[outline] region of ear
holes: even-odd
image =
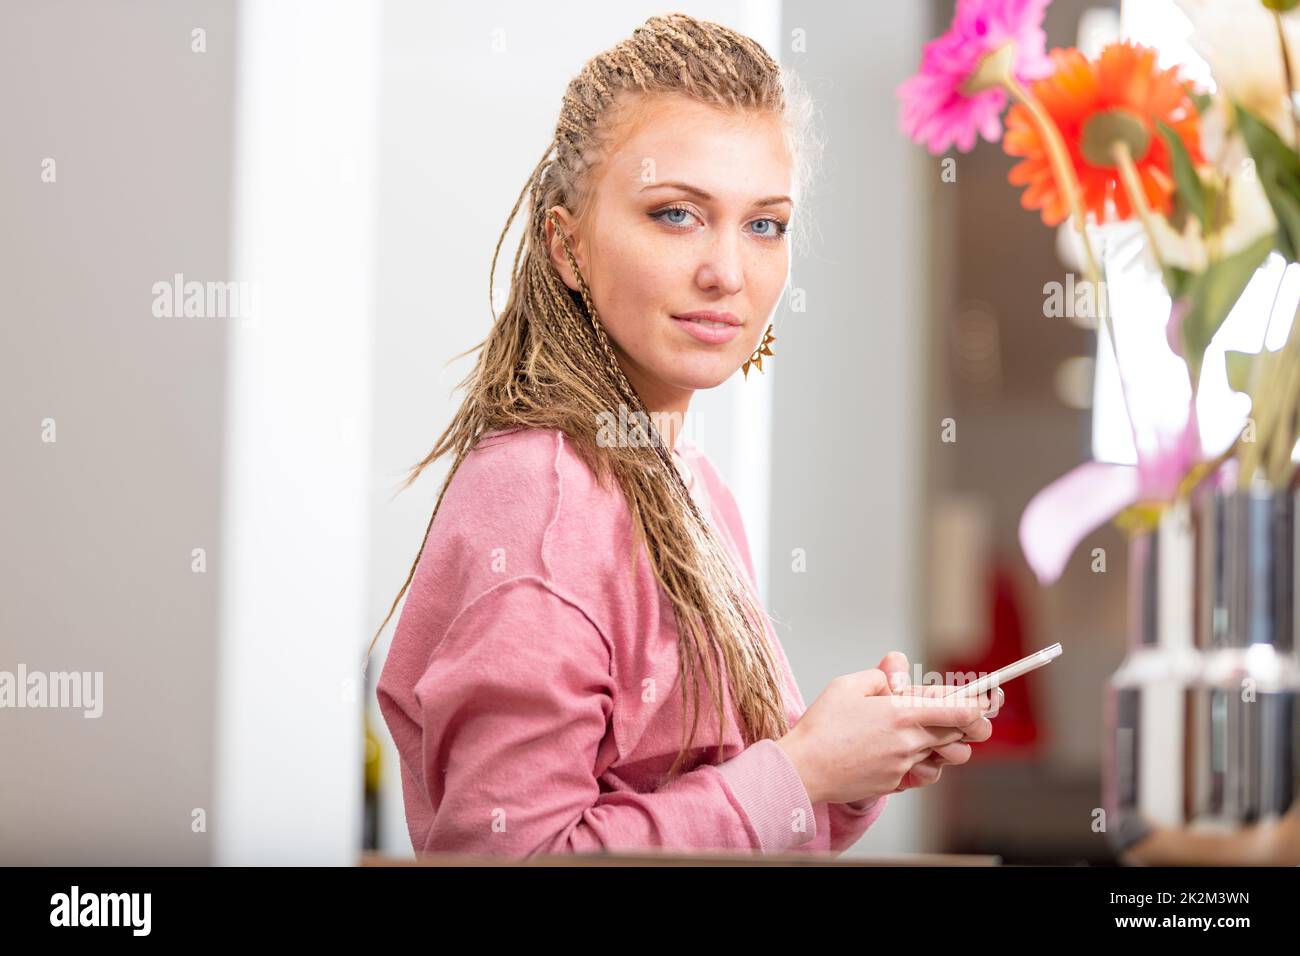
[[[556,230],[554,222],[548,214],[545,223],[545,233],[549,258],[551,263],[570,290],[578,291],[579,285],[570,263],[559,234]],[[550,208],[547,213],[554,213],[561,223],[566,237],[581,270],[583,264],[582,251],[573,217],[563,206],[556,205]]]

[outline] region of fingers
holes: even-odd
[[[1001,687],[995,689],[992,709],[984,714],[985,717],[995,717],[1000,710],[1005,701],[1005,693]]]
[[[834,678],[827,686],[836,688],[842,693],[855,693],[866,697],[883,696],[892,696],[888,677],[881,669],[874,668],[861,671],[842,674]]]
[[[970,755],[970,747],[959,743],[952,743],[934,749],[928,756],[914,764],[912,768],[902,777],[898,786],[890,793],[900,793],[913,788],[930,785],[940,780],[943,766],[950,764],[960,764],[966,762]]]
[[[888,675],[878,668],[871,669],[843,675],[836,680],[843,681],[854,690],[864,696],[870,696],[891,695],[891,690]]]
[[[992,736],[993,728],[990,718],[982,718],[963,728],[963,733],[959,740],[965,742],[975,743],[987,741]]]
[[[925,684],[923,685],[908,685],[902,692],[913,696],[926,697],[944,697],[958,689],[957,685],[933,684]]]
[[[962,728],[979,720],[990,710],[991,703],[987,695],[981,695],[977,698],[963,699],[962,703],[944,703],[942,698],[925,700],[921,698],[899,695],[894,698],[894,702],[900,709],[900,719],[904,724],[925,728]]]
[[[891,651],[883,657],[877,669],[887,676],[891,693],[898,693],[908,686],[908,673],[910,666],[906,655],[899,651]]]
[[[909,685],[896,693],[912,696],[927,698],[941,698],[949,696],[955,691],[959,689],[959,685],[937,685]],[[1005,692],[999,687],[994,689],[992,701],[993,705],[991,712],[984,715],[994,717],[1005,701]]]
[[[986,741],[993,735],[991,718],[996,715],[1006,697],[1001,688],[995,688],[993,694],[969,699],[965,705],[944,705],[936,700],[913,703],[917,712],[913,720],[924,732],[916,747],[918,754],[924,754],[903,778],[895,793],[911,788],[930,785],[940,780],[943,765],[964,765],[973,755],[970,744]],[[917,696],[942,699],[945,688],[908,688],[922,691]],[[973,715],[974,719],[962,723],[962,718]]]
[[[959,741],[934,748],[932,755],[937,761],[945,764],[958,765],[966,763],[972,755],[972,749],[968,743]]]
[[[936,753],[930,753],[927,757],[917,762],[904,777],[899,788],[912,788],[931,785],[935,783],[940,779],[944,762]]]

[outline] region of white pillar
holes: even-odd
[[[372,263],[381,7],[374,3],[288,1],[242,4],[240,9],[232,274],[254,288],[254,319],[230,324],[219,670],[216,811],[210,819],[217,864],[348,864],[356,861],[360,846],[362,654],[368,642],[370,362],[374,296]]]

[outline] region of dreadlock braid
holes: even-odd
[[[458,357],[480,351],[475,367],[457,387],[466,389],[465,400],[428,455],[411,469],[399,491],[409,487],[429,464],[448,452],[456,454],[406,581],[371,643],[371,651],[411,583],[445,493],[461,463],[483,433],[498,429],[535,428],[560,429],[603,488],[613,481],[627,502],[635,532],[629,570],[634,575],[640,549],[645,548],[657,581],[672,602],[677,625],[684,729],[690,704],[689,730],[667,776],[678,774],[694,740],[700,717],[698,677],[704,677],[718,721],[720,761],[724,726],[723,681],[729,689],[746,744],[783,735],[789,728],[781,671],[757,601],[686,486],[648,410],[620,366],[563,228],[550,208],[561,205],[580,221],[590,199],[593,169],[603,155],[615,128],[650,95],[675,92],[724,109],[769,112],[791,119],[788,77],[758,43],[717,24],[673,14],[650,18],[621,43],[589,60],[565,90],[553,139],[518,196],[495,248],[489,273],[489,303],[494,323],[484,340]],[[507,303],[498,317],[493,299],[495,268],[506,235],[529,194],[528,223],[515,254]],[[609,447],[597,443],[598,421],[621,404],[628,408],[634,440]],[[546,234],[547,218],[558,233],[579,288],[571,291],[551,265]],[[790,144],[798,160],[803,143]]]

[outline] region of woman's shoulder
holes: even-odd
[[[562,429],[523,427],[512,429],[495,429],[483,433],[460,466],[457,476],[465,490],[478,492],[504,504],[539,493],[558,492],[588,500],[600,489],[593,473],[576,451],[572,442]]]
[[[608,548],[610,531],[622,523],[627,512],[626,502],[615,487],[602,486],[563,430],[552,428],[495,429],[484,433],[462,462],[448,488],[443,506],[449,512],[443,531],[461,538],[466,546],[479,549],[494,543],[530,562],[539,560],[538,573],[560,573],[565,555],[577,555],[602,539]],[[582,557],[588,565],[599,555],[588,550]]]
[[[539,579],[547,589],[581,606],[589,583],[611,580],[607,572],[630,539],[626,534],[627,505],[601,488],[560,429],[520,428],[485,432],[465,456],[449,482],[419,558],[395,641],[409,632],[421,643],[442,632],[461,610],[478,599],[505,594],[499,586],[518,578]]]
[[[536,430],[498,431],[485,433],[466,455],[450,478],[437,519],[444,535],[473,530],[471,541],[485,542],[501,536],[499,532],[510,531],[509,537],[516,541],[532,532],[539,533],[556,495],[554,476],[555,438]]]

